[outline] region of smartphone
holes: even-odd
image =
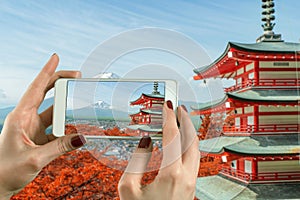
[[[58,137],[71,133],[79,133],[91,138],[111,137],[122,138],[130,138],[133,136],[141,137],[145,135],[162,135],[162,108],[165,101],[168,100],[172,101],[174,109],[177,107],[177,83],[173,80],[144,80],[122,79],[96,79],[60,79],[55,82],[55,94],[53,114],[53,134]]]

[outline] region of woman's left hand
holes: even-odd
[[[60,58],[54,53],[50,59],[32,83],[14,110],[7,116],[0,137],[0,199],[8,199],[19,191],[35,178],[42,168],[51,161],[64,153],[80,147],[86,142],[82,135],[68,135],[60,138],[56,138],[51,134],[47,136],[44,130],[52,124],[52,106],[40,114],[38,114],[38,109],[44,98],[47,91],[53,87],[56,80],[63,77],[73,78],[81,76],[79,71],[61,71],[55,72]]]

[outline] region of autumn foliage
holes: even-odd
[[[96,159],[88,150],[76,150],[61,156],[53,161],[45,167],[42,170],[36,178],[21,191],[16,195],[11,198],[13,200],[22,199],[42,199],[46,200],[55,199],[59,200],[66,199],[71,200],[92,199],[117,200],[119,199],[117,187],[120,178],[127,164],[126,160],[117,159],[113,156],[103,157]],[[208,158],[204,159],[202,157],[198,175],[199,176],[206,176],[218,174],[218,168],[221,162],[218,158],[212,159]],[[94,126],[82,125],[80,128],[90,133],[100,133],[106,135],[126,135],[126,133],[119,131],[117,127],[107,130],[103,130]],[[152,154],[149,169],[157,169],[160,165],[162,157],[162,152],[156,147],[155,147]],[[148,184],[152,182],[157,174],[158,170],[156,170],[145,173],[141,184]],[[71,125],[66,127],[68,134],[77,132],[79,130]],[[116,166],[117,164],[118,168],[112,168],[108,166]]]

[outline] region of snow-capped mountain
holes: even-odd
[[[97,101],[94,105],[93,103],[93,106],[94,108],[101,109],[112,109],[112,106],[104,101],[102,100]]]
[[[104,119],[125,120],[129,120],[129,114],[126,112],[118,110],[114,110],[112,106],[108,103],[102,100],[98,100],[98,101],[88,106],[77,109],[73,109],[67,110],[67,117],[71,118],[84,119],[97,119],[99,120]]]
[[[112,72],[103,72],[105,73],[101,73],[93,77],[94,78],[112,78],[110,79],[116,78],[120,78],[120,76]]]

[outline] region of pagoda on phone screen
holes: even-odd
[[[222,162],[219,175],[198,178],[196,196],[201,199],[275,199],[279,198],[288,199],[300,198],[300,167],[299,154],[300,150],[299,139],[299,114],[300,84],[299,75],[300,43],[283,42],[280,34],[273,33],[275,13],[273,0],[262,0],[262,18],[264,34],[257,39],[256,43],[249,44],[229,42],[223,54],[212,63],[194,70],[196,74],[193,80],[203,80],[213,78],[234,80],[234,85],[225,89],[225,96],[221,99],[192,106],[192,115],[207,115],[212,116],[226,113],[223,119],[230,119],[231,123],[224,123],[222,133],[217,137],[200,141],[199,149],[202,155],[221,158]]]
[[[164,102],[164,95],[159,92],[158,87],[158,82],[154,82],[153,85],[153,89],[152,93],[148,94],[142,93],[139,98],[135,100],[130,102],[131,107],[132,106],[139,106],[141,107],[138,112],[130,115],[131,120],[130,125],[127,127],[141,136],[160,133],[162,132],[162,109]]]

